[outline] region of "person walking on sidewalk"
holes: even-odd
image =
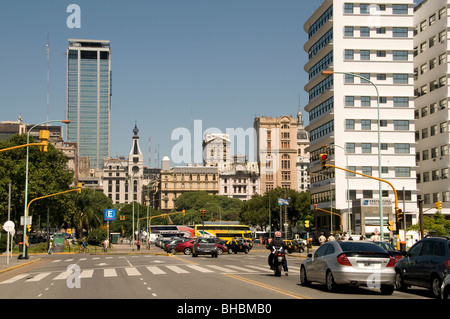
[[[47,254],[52,254],[53,252],[53,236],[51,236],[49,242],[49,246]]]

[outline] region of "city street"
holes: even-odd
[[[274,277],[267,265],[267,251],[261,248],[252,250],[248,255],[242,253],[234,254],[224,254],[215,259],[208,256],[201,256],[194,258],[189,255],[177,254],[172,256],[164,254],[159,248],[152,248],[151,253],[146,250],[134,253],[129,247],[129,253],[93,254],[69,254],[39,255],[40,260],[19,268],[0,273],[0,299],[7,299],[127,299],[212,299],[216,300],[231,299],[363,299],[427,299],[432,297],[428,290],[413,287],[406,293],[395,291],[392,296],[382,296],[378,289],[358,288],[342,288],[336,293],[328,293],[323,285],[314,284],[310,287],[301,287],[299,279],[299,268],[304,257],[297,254],[288,257],[289,276]]]

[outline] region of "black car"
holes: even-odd
[[[165,243],[164,248],[164,250],[168,253],[176,254],[177,251],[176,248],[177,245],[184,242],[188,240],[187,238],[174,238],[170,241]]]
[[[226,246],[229,254],[234,253],[236,254],[238,252],[244,252],[246,255],[250,251],[249,246],[242,242],[242,241],[235,239],[231,239],[233,240],[229,240],[226,242]]]
[[[392,255],[392,256],[395,260],[395,262],[397,262],[403,257],[401,252],[395,249],[390,243],[379,241],[374,241],[375,245],[376,244],[385,250]]]
[[[439,299],[441,292],[441,286],[444,279],[450,272],[450,238],[446,237],[432,236],[428,236],[413,245],[408,252],[403,252],[404,258],[397,262],[395,267],[396,273],[396,278],[395,282],[397,290],[405,291],[408,287],[414,285],[429,288],[435,297]]]

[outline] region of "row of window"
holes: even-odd
[[[415,133],[416,141],[427,138],[433,136],[434,136],[440,133],[447,133],[448,131],[448,126],[449,126],[447,122],[441,122],[443,123],[433,125],[430,127],[424,128],[420,131],[416,131]]]
[[[309,92],[309,99],[310,101],[316,97],[322,94],[333,86],[333,76],[329,76],[331,77],[328,77],[312,88]]]
[[[309,70],[309,79],[311,79],[318,74],[323,70],[327,68],[332,62],[333,64],[333,51],[332,51],[329,53],[317,63]]]
[[[442,7],[437,13],[433,13],[429,18],[424,20],[420,22],[418,26],[415,26],[414,31],[414,35],[418,34],[420,29],[420,32],[423,32],[427,27],[432,25],[436,22],[436,18],[438,18],[440,20],[446,17],[446,13],[447,13],[446,7]]]
[[[439,169],[431,171],[431,175],[430,176],[430,172],[424,172],[421,174],[419,173],[415,176],[417,176],[417,183],[423,183],[432,181],[436,181],[442,179],[448,179],[449,177],[449,168],[442,168],[444,169]]]
[[[434,147],[430,149],[424,150],[421,152],[416,152],[416,162],[419,162],[420,160],[424,161],[429,159],[433,159],[441,156],[445,156],[449,155],[449,149],[448,145],[442,145],[440,146]]]
[[[346,124],[345,128],[348,130],[355,130],[357,126],[355,125],[358,124],[358,128],[362,130],[371,130],[372,128],[372,124],[376,124],[377,120],[363,119],[359,120],[351,119],[346,119]],[[409,131],[409,121],[407,120],[393,120],[394,131]],[[388,122],[386,121],[388,120],[381,120],[380,123],[381,128],[382,126],[386,127]]]
[[[400,38],[408,38],[408,27],[391,27],[387,28],[383,27],[377,28],[372,32],[370,27],[362,26],[358,27],[352,26],[344,26],[344,37],[358,37],[357,33],[354,31],[359,31],[359,37],[364,38],[370,38],[372,33],[381,34],[387,34],[387,37]],[[389,35],[387,32],[388,29]]]
[[[376,104],[376,97],[364,96],[359,97],[351,96],[345,96],[345,106],[352,107],[357,106],[366,107],[370,107],[372,103],[372,100],[375,99],[375,106]],[[408,107],[409,105],[409,98],[407,97],[394,97],[390,98],[386,97],[379,97],[379,103],[382,104],[388,104],[388,100],[390,105],[391,104],[395,107]],[[359,104],[355,103],[355,101],[359,101]]]
[[[329,43],[333,40],[333,30],[332,28],[328,31],[317,41],[309,48],[309,59],[311,59],[313,57],[323,48]]]
[[[443,76],[438,79],[432,81],[428,84],[423,85],[418,88],[415,89],[414,92],[415,97],[419,97],[425,95],[429,92],[433,92],[433,91],[442,87],[445,87],[447,83],[447,76]]]
[[[372,154],[373,152],[372,148],[376,148],[377,143],[358,143],[358,153],[365,154]],[[397,154],[410,154],[410,149],[411,147],[409,143],[394,143],[394,153]],[[346,152],[349,154],[355,154],[356,152],[356,147],[357,143],[353,143],[349,142],[347,143],[346,144]],[[388,150],[388,144],[386,143],[381,143],[381,150]]]
[[[359,4],[359,13],[362,14],[375,14],[378,12],[386,12],[387,5],[383,4],[361,4],[363,3]],[[392,14],[401,15],[407,15],[408,13],[408,5],[406,4],[393,4],[392,7]],[[344,13],[347,14],[354,14],[355,12],[355,5],[352,3],[344,3]]]
[[[409,84],[409,75],[407,74],[392,74],[392,83],[395,84]],[[360,84],[369,83],[366,79],[371,80],[371,74],[367,73],[361,73],[360,76],[364,78],[360,78]],[[355,83],[354,77],[358,77],[351,74],[345,74],[345,77],[344,82],[347,83],[351,83],[349,84]],[[388,78],[388,74],[376,74],[376,80],[381,81],[386,81]],[[389,79],[390,77],[391,79],[391,75],[389,75]]]
[[[387,51],[383,50],[358,50],[346,49],[344,52],[344,60],[356,60],[367,61],[372,60],[376,57],[379,58],[385,58],[387,55]],[[392,51],[392,61],[408,61],[408,50],[398,50],[396,51]],[[383,59],[384,62],[387,59]],[[359,60],[358,58],[359,55]],[[356,59],[355,58],[356,55]]]
[[[318,19],[314,22],[308,30],[308,38],[311,38],[328,20],[332,18],[333,14],[333,6],[331,5]]]
[[[421,53],[425,52],[428,48],[432,48],[437,42],[442,43],[447,39],[447,30],[445,29],[441,31],[440,31],[438,35],[433,36],[427,41],[421,43],[418,47],[414,47],[414,56],[416,56],[420,53]]]
[[[440,192],[431,194],[423,194],[424,204],[432,204],[437,202],[438,201],[446,202],[450,202],[450,191],[446,191],[441,193]],[[418,195],[418,199],[421,199],[421,195]],[[432,195],[432,202],[431,200],[431,196],[429,195]]]
[[[447,53],[442,53],[444,54],[439,55],[439,57],[430,59],[427,63],[422,64],[420,67],[420,74],[419,73],[419,67],[415,68],[414,71],[414,79],[416,80],[420,77],[418,76],[425,74],[428,70],[432,70],[438,65],[436,64],[442,65],[446,63],[447,61]]]
[[[438,102],[431,103],[429,107],[427,106],[422,107],[420,110],[418,109],[415,110],[415,119],[419,119],[421,115],[422,118],[427,116],[429,114],[433,114],[440,110],[445,110],[447,106],[447,99],[443,99]]]
[[[311,142],[321,137],[329,134],[334,131],[334,120],[332,120],[311,131],[310,136],[310,140]]]

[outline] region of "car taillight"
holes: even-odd
[[[444,263],[446,267],[450,268],[450,259],[446,259],[448,260],[444,260],[446,261]]]
[[[396,259],[391,256],[390,257],[389,261],[386,267],[394,267],[397,261]]]
[[[342,265],[347,266],[351,266],[351,264],[349,260],[348,259],[345,254],[341,254],[337,256],[337,262]]]

